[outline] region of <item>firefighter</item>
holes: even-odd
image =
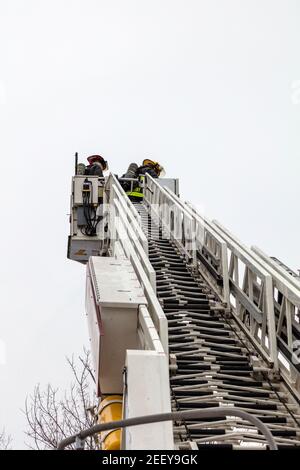
[[[137,176],[143,175],[147,173],[154,178],[157,178],[161,176],[164,176],[164,170],[162,166],[157,162],[149,159],[144,159],[142,166],[140,166],[137,170]]]
[[[142,166],[138,167],[137,164],[131,164],[123,177],[138,178],[141,184],[134,187],[132,191],[127,191],[127,195],[133,200],[140,200],[143,196],[143,189],[142,185],[145,175],[148,174],[154,178],[157,178],[164,175],[164,170],[162,166],[157,162],[153,161],[149,159],[144,159]],[[123,187],[126,191],[130,184],[124,182]]]
[[[96,176],[104,177],[103,176],[103,171],[109,168],[108,167],[107,161],[105,161],[103,157],[99,155],[92,155],[87,158],[89,164],[85,169],[85,175]]]

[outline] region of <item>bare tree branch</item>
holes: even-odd
[[[0,431],[0,450],[11,450],[11,446],[12,440],[11,436],[7,434],[4,428],[2,429],[4,430]]]
[[[84,356],[79,358],[77,363],[73,357],[67,358],[67,362],[72,372],[73,380],[69,388],[59,397],[59,391],[49,384],[43,391],[39,383],[35,388],[32,395],[26,398],[24,413],[26,417],[28,426],[26,434],[29,439],[28,447],[40,450],[56,448],[60,440],[95,424],[96,420],[95,410],[97,401],[94,389],[95,378],[90,363],[90,352],[84,348]],[[94,449],[98,448],[98,436],[86,439],[86,449]]]

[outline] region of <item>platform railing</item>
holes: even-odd
[[[257,247],[252,247],[252,250],[255,254],[259,263],[261,263],[272,277],[273,291],[273,297],[275,317],[277,342],[279,353],[279,366],[283,375],[284,375],[294,390],[296,389],[300,399],[300,285],[299,280],[291,275],[282,267]]]

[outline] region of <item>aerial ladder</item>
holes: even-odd
[[[165,178],[154,179],[147,173],[141,181],[130,177],[126,183],[142,185],[143,197],[138,202],[130,200],[122,186],[124,180],[112,174],[104,178],[76,174],[72,179],[70,229],[68,244],[68,258],[86,265],[86,310],[99,400],[98,423],[119,422],[143,416],[172,414],[176,418],[107,430],[101,433],[99,441],[101,450],[126,449],[177,449],[182,450],[208,448],[221,449],[269,449],[270,445],[264,432],[253,420],[258,420],[271,435],[278,449],[300,446],[300,287],[299,276],[275,258],[271,258],[256,247],[248,248],[216,220],[212,220],[179,197],[179,183],[177,179]]]

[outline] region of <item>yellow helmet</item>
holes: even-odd
[[[158,176],[162,176],[162,178],[165,174],[165,171],[162,165],[161,165],[157,162],[150,159],[144,159],[143,162],[143,166],[150,166],[156,172]]]

